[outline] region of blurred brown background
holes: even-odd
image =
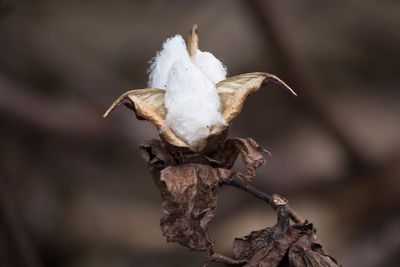
[[[287,197],[298,214],[316,224],[320,238],[330,253],[346,266],[395,266],[400,263],[400,75],[400,15],[400,2],[393,0],[359,0],[323,1],[319,0],[251,1],[226,0],[114,1],[4,1],[0,5],[0,266],[99,266],[201,266],[205,259],[204,254],[191,252],[174,244],[167,244],[159,229],[162,200],[136,148],[140,143],[157,136],[157,131],[150,123],[136,120],[133,113],[124,108],[117,109],[106,121],[101,117],[106,108],[118,96],[127,90],[146,87],[148,63],[166,38],[178,33],[186,35],[194,22],[199,25],[200,49],[212,52],[226,64],[230,76],[253,71],[271,72],[288,82],[301,96],[294,98],[278,87],[271,85],[248,98],[242,114],[235,120],[231,136],[250,137],[272,152],[267,165],[259,170],[254,185],[268,193],[278,193]],[[236,189],[223,187],[220,191],[220,203],[210,231],[216,242],[217,252],[230,254],[233,238],[274,224],[276,218],[272,209],[260,201]]]

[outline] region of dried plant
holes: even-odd
[[[132,90],[121,95],[111,106],[104,115],[105,117],[118,106],[122,104],[134,111],[138,119],[144,119],[154,124],[160,132],[161,140],[150,140],[140,146],[140,152],[147,163],[153,178],[160,191],[163,200],[162,207],[164,215],[161,220],[161,229],[168,242],[176,242],[193,251],[206,251],[210,254],[208,262],[220,262],[228,265],[243,266],[337,266],[336,261],[325,252],[321,244],[317,241],[313,225],[302,220],[288,205],[285,199],[277,195],[270,196],[248,185],[255,176],[257,168],[265,164],[263,153],[269,153],[250,138],[238,138],[226,139],[232,122],[239,114],[247,97],[269,83],[275,83],[296,95],[294,91],[276,76],[261,72],[254,72],[231,77],[219,82],[215,85],[219,98],[221,115],[228,124],[211,127],[209,135],[200,147],[192,147],[175,133],[164,123],[168,112],[164,104],[165,90],[154,88]],[[214,216],[217,205],[217,191],[223,185],[234,186],[258,197],[270,204],[277,211],[278,219],[276,226],[253,232],[242,238],[236,238],[233,247],[233,258],[214,253],[213,246],[214,242],[207,234],[208,225]],[[195,25],[187,38],[187,50],[192,57],[198,48],[197,25]],[[234,173],[231,169],[240,154],[245,167],[245,171]],[[295,222],[292,226],[289,219]]]

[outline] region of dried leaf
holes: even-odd
[[[336,260],[325,253],[322,247],[317,241],[315,234],[315,229],[307,230],[296,242],[294,242],[291,246],[288,253],[289,262],[290,266],[297,267],[318,267],[322,266],[327,267],[334,267],[338,266]]]
[[[163,210],[164,216],[161,220],[161,226],[163,234],[167,237],[167,241],[172,242],[176,242],[192,250],[203,251],[210,249],[213,243],[206,232],[209,222],[213,218],[217,204],[217,189],[220,182],[225,181],[231,177],[230,171],[225,169],[215,169],[209,166],[200,164],[184,164],[186,165],[172,166],[162,169],[160,178],[164,186],[160,187],[161,193],[163,200]]]
[[[235,239],[233,251],[235,260],[246,260],[246,266],[282,266],[305,267],[329,267],[338,266],[335,260],[329,256],[321,252],[322,245],[313,242],[315,239],[315,230],[311,224],[307,223],[300,225],[295,225],[284,232],[280,232],[278,223],[276,226],[258,231],[253,231],[247,237]]]
[[[210,160],[204,155],[184,154],[181,149],[174,150],[169,147],[168,144],[159,140],[152,140],[140,145],[140,149],[142,156],[148,164],[156,184],[159,187],[163,201],[163,209],[164,215],[161,221],[162,230],[168,241],[177,242],[184,246],[194,250],[204,251],[212,247],[212,242],[207,236],[206,232],[208,224],[214,215],[217,202],[217,190],[219,183],[226,181],[231,178],[232,174],[230,170],[223,168],[214,168],[210,166]],[[182,162],[200,162],[206,164],[196,164],[194,163],[186,164]]]
[[[242,157],[242,160],[246,168],[245,173],[238,173],[238,176],[244,178],[248,183],[255,176],[256,172],[256,168],[260,167],[266,163],[265,159],[262,153],[269,153],[268,151],[260,147],[253,139],[249,138],[235,138],[227,140],[224,144],[223,150],[225,154],[226,162],[226,168],[231,168],[235,162],[238,155],[240,153]]]
[[[276,226],[258,231],[254,231],[243,238],[235,238],[233,251],[235,259],[246,259],[247,262],[246,266],[277,266],[282,261],[290,246],[300,235],[297,231],[290,229],[283,235],[276,235]]]
[[[156,139],[152,139],[140,145],[139,147],[141,155],[150,166],[158,170],[160,170],[168,166],[176,165],[176,161],[171,153],[167,148],[166,144],[160,140]]]
[[[247,96],[255,92],[263,85],[270,83],[274,83],[291,91],[295,95],[297,94],[284,82],[274,75],[266,73],[260,72],[254,72],[239,75],[231,77],[220,82],[216,86],[220,99],[220,109],[226,122],[229,123],[235,118],[236,118],[241,111]],[[213,133],[217,133],[221,130],[217,128],[213,130]]]
[[[157,139],[153,139],[144,143],[139,146],[142,156],[152,169],[153,168],[160,170],[168,166],[195,163],[208,165],[215,168],[221,168],[230,169],[234,163],[227,163],[226,155],[229,155],[229,161],[237,160],[230,155],[235,151],[228,153],[216,145],[217,149],[215,148],[207,153],[194,153],[187,148],[172,146],[168,143]],[[216,143],[216,140],[209,139],[209,143]],[[234,150],[237,148],[233,146],[229,148]],[[239,154],[237,151],[236,156]]]

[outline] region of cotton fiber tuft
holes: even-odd
[[[193,59],[193,62],[196,66],[209,80],[215,84],[225,79],[227,74],[227,71],[225,67],[215,56],[208,52],[203,52],[199,50],[197,50],[197,52]]]
[[[201,146],[209,135],[211,127],[218,125],[227,125],[219,110],[220,104],[215,84],[226,78],[226,69],[221,62],[210,53],[198,50],[192,59],[187,50],[186,45],[180,34],[166,40],[163,45],[162,50],[158,52],[151,65],[149,71],[149,87],[154,88],[158,88],[166,90],[165,99],[165,105],[167,113],[164,127],[169,127],[176,135],[187,142],[190,147],[195,149]]]

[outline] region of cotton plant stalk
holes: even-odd
[[[121,103],[134,111],[138,119],[144,119],[155,125],[159,132],[161,139],[150,140],[140,145],[139,149],[161,194],[163,215],[160,222],[161,230],[168,242],[176,242],[193,251],[206,251],[210,254],[209,261],[224,263],[233,266],[283,266],[288,260],[296,266],[337,266],[335,260],[326,254],[314,236],[315,230],[312,225],[303,221],[291,213],[286,200],[278,196],[258,195],[261,191],[251,189],[250,183],[256,174],[256,169],[266,163],[263,153],[270,153],[260,147],[251,137],[226,139],[232,122],[239,114],[247,97],[258,90],[261,86],[274,83],[297,95],[291,88],[274,75],[262,72],[247,73],[227,78],[227,69],[213,54],[199,50],[197,28],[195,24],[185,42],[180,35],[168,38],[150,64],[148,88],[129,91],[117,98],[104,115],[104,118]],[[208,236],[207,229],[216,212],[218,188],[222,185],[231,185],[253,194],[271,204],[278,214],[278,221],[275,226],[253,232],[242,238],[234,239],[234,259],[214,252],[214,240]],[[240,154],[245,169],[236,173],[231,170]],[[313,265],[302,265],[306,260],[313,263],[320,262]],[[290,217],[296,224],[291,226],[288,221]]]

